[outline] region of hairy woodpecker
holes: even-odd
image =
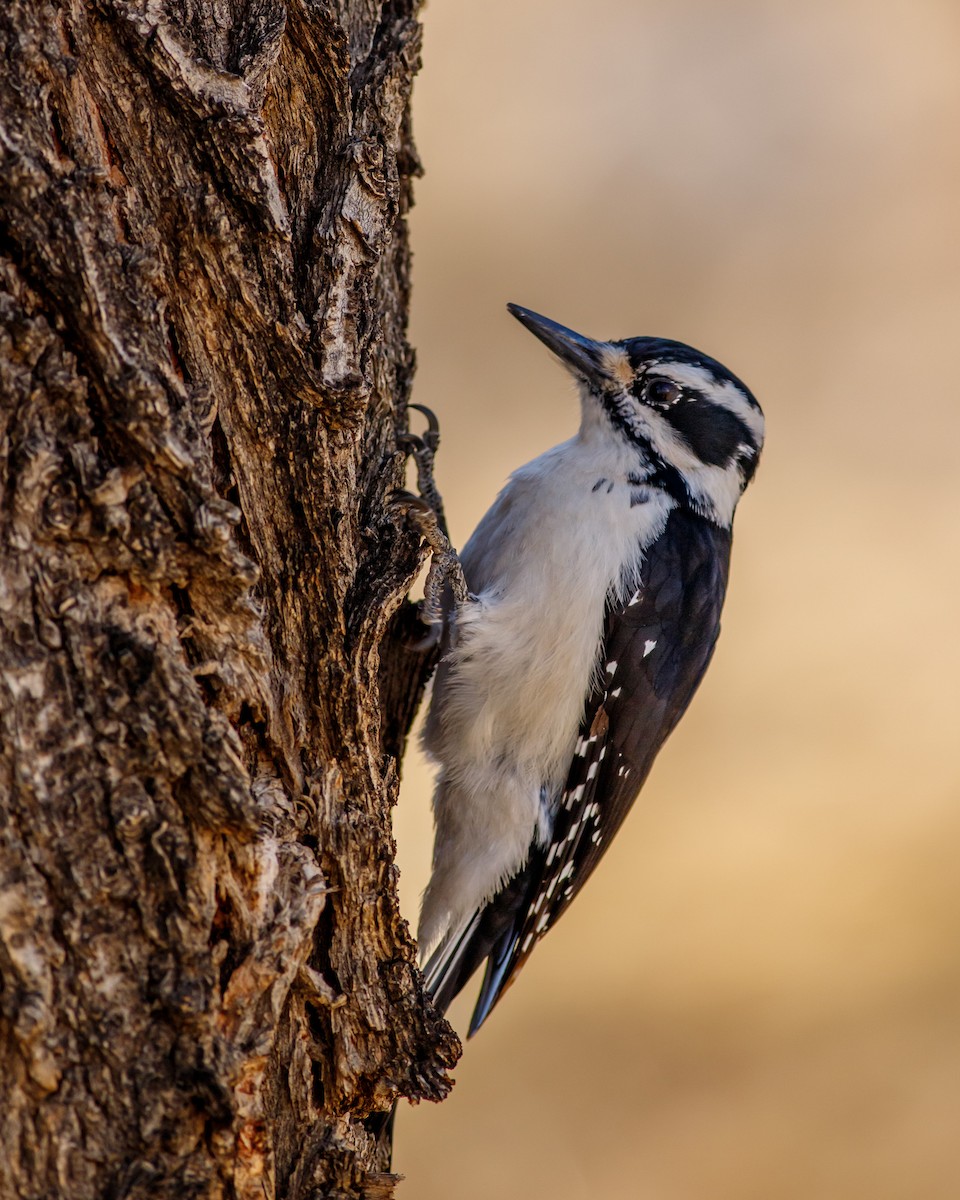
[[[554,352],[578,383],[582,408],[579,433],[515,471],[456,561],[450,550],[439,575],[447,584],[443,603],[428,594],[427,610],[443,623],[443,647],[422,742],[436,766],[434,867],[423,901],[419,935],[428,989],[443,1011],[485,959],[487,966],[469,1030],[472,1036],[593,870],[630,809],[663,743],[687,707],[712,657],[727,580],[733,515],[738,499],[754,473],[763,441],[764,417],[752,393],[720,363],[682,343],[650,336],[597,342],[517,305],[509,311]]]

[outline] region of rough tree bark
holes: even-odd
[[[0,9],[0,1057],[0,1197],[355,1197],[392,1195],[385,1145],[370,1132],[396,1096],[441,1099],[460,1045],[424,999],[411,936],[398,911],[390,808],[396,799],[400,752],[427,665],[405,635],[405,597],[423,552],[385,500],[404,474],[395,434],[403,426],[414,358],[405,340],[409,259],[404,220],[416,167],[407,109],[420,44],[415,0],[8,0]]]

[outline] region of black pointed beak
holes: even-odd
[[[512,303],[507,303],[508,311],[551,350],[572,372],[597,385],[609,384],[610,376],[605,363],[605,353],[608,349],[608,344],[590,339],[550,319]]]

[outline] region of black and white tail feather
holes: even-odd
[[[435,946],[423,969],[428,990],[442,1012],[483,962],[487,965],[469,1031],[475,1033],[521,970],[539,939],[551,928],[593,871],[632,805],[663,743],[686,709],[709,663],[718,636],[729,565],[733,508],[755,469],[763,437],[763,417],[753,395],[723,367],[688,347],[656,338],[597,343],[513,305],[510,310],[559,356],[580,381],[583,419],[579,436],[518,471],[464,549],[463,566],[471,596],[447,613],[455,644],[439,669],[424,742],[442,770],[434,803],[437,826],[433,876],[425,897],[421,931]]]

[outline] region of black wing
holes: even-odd
[[[559,802],[549,847],[532,846],[527,863],[468,925],[457,948],[455,971],[445,972],[434,999],[444,1009],[485,958],[486,972],[469,1031],[474,1034],[522,967],[536,943],[556,921],[594,869],[629,810],[651,768],[658,751],[686,709],[708,665],[719,633],[719,620],[727,583],[731,534],[685,509],[672,510],[663,534],[644,556],[639,590],[607,615],[598,683],[588,699],[573,760]]]

